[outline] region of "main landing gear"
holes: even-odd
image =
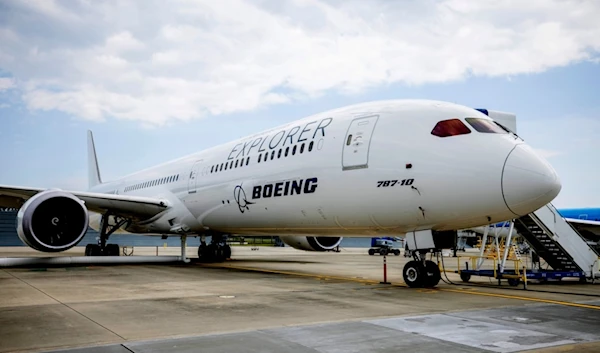
[[[87,244],[85,250],[85,256],[120,256],[120,247],[116,244],[106,244],[111,234],[127,223],[127,220],[121,217],[112,215],[107,213],[102,215],[100,223],[100,232],[98,240],[98,244]],[[112,217],[113,223],[110,222]]]
[[[414,260],[410,261],[404,266],[403,273],[403,277],[405,282],[409,287],[414,288],[423,287],[427,288],[434,287],[438,284],[441,279],[441,272],[438,265],[435,262],[425,259],[425,254],[414,250],[413,255]]]
[[[226,242],[226,237],[222,235],[211,235],[211,243],[207,245],[204,239],[204,236],[201,237],[201,244],[198,249],[198,255],[200,262],[222,262],[231,257],[231,248]]]

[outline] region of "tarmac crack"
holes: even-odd
[[[49,294],[44,291],[12,273],[5,270],[1,270],[5,273],[23,283],[53,300],[57,303],[65,307],[86,319],[95,324],[99,326],[116,336],[125,341],[128,340],[117,333],[107,327],[96,321],[72,307]]]

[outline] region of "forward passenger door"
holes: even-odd
[[[374,129],[378,119],[379,115],[374,115],[357,118],[352,121],[345,137],[342,160],[343,158],[342,164],[343,170],[351,170],[355,169],[368,168],[368,161],[370,145]]]

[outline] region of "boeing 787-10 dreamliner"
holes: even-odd
[[[77,245],[84,236],[89,225],[100,232],[99,245],[87,245],[86,255],[119,255],[118,245],[105,243],[114,231],[151,235],[186,236],[211,236],[212,243],[199,246],[198,256],[220,262],[231,255],[231,250],[224,240],[228,234],[277,235],[287,244],[298,249],[317,251],[333,248],[345,237],[405,235],[416,250],[415,259],[405,266],[403,273],[411,278],[410,286],[435,286],[439,280],[439,268],[421,255],[435,247],[435,237],[449,237],[449,231],[491,224],[528,214],[551,202],[561,190],[560,181],[552,167],[510,130],[475,109],[451,103],[425,100],[392,100],[364,103],[324,112],[137,172],[108,183],[101,180],[91,131],[88,136],[89,190],[85,192],[0,185],[0,206],[20,208],[17,219],[17,231],[22,241],[36,250],[47,252],[63,251]]]

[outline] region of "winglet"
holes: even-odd
[[[88,180],[90,189],[93,187],[102,183],[99,169],[95,147],[93,137],[92,131],[88,130]]]

